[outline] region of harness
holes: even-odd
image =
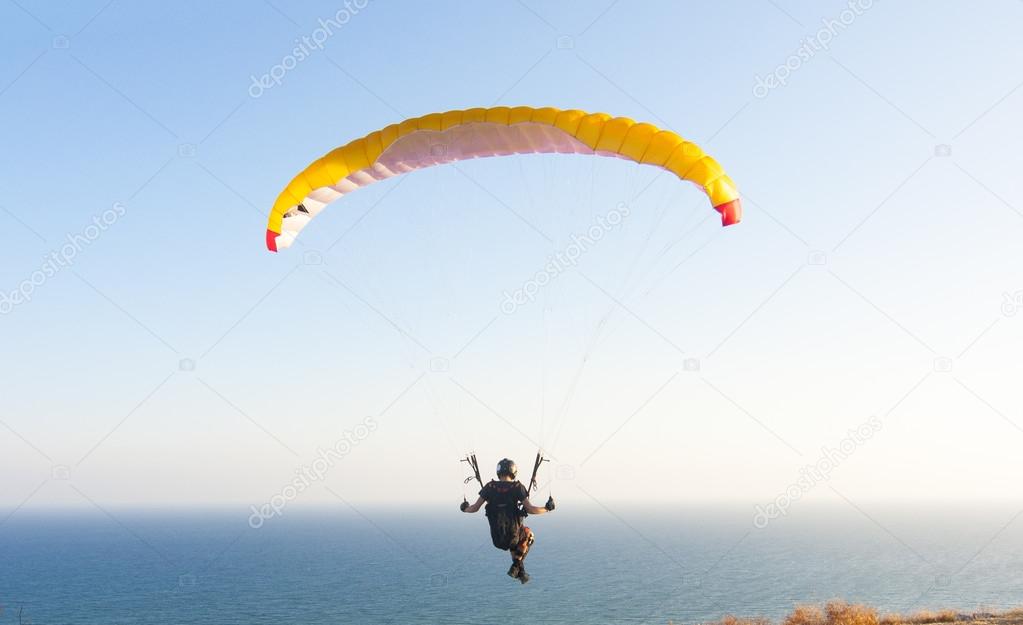
[[[506,518],[513,519],[521,518],[528,515],[513,499],[508,502],[488,502],[486,508],[486,516],[490,518],[502,516]],[[492,481],[488,486],[498,494],[504,496],[510,494],[515,487],[519,485],[519,482],[512,482]]]

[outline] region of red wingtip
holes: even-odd
[[[276,239],[280,234],[272,230],[268,229],[266,231],[266,245],[268,250],[272,252],[278,252],[277,246]]]
[[[722,226],[728,226],[740,223],[742,216],[742,208],[740,198],[714,207],[722,216]]]

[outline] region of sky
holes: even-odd
[[[798,499],[837,502],[1019,500],[1023,435],[1023,277],[1022,123],[1023,4],[904,1],[588,2],[217,2],[144,3],[0,1],[0,229],[0,338],[0,506],[9,512],[48,507],[383,504],[453,505],[474,492],[458,459],[475,450],[485,474],[505,455],[527,468],[539,445],[553,458],[540,477],[546,491],[571,504],[734,502],[770,512]],[[609,159],[557,156],[492,159],[418,172],[356,192],[333,205],[285,252],[271,255],[262,244],[267,212],[282,187],[309,162],[346,141],[410,116],[451,109],[519,104],[604,111],[669,128],[705,147],[737,182],[746,208],[743,223],[723,230],[700,190],[656,170]],[[599,219],[625,207],[628,216],[511,312],[502,303]]]

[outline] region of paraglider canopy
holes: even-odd
[[[521,154],[560,153],[616,157],[662,168],[700,187],[720,214],[725,227],[741,220],[741,204],[735,184],[716,161],[695,144],[685,140],[673,132],[627,118],[600,113],[519,106],[469,109],[430,114],[393,124],[337,148],[312,163],[296,176],[279,195],[270,213],[266,235],[266,245],[271,252],[290,247],[301,230],[331,202],[350,192],[378,181],[427,167],[476,158]]]

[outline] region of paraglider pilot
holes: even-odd
[[[523,524],[523,518],[529,514],[540,515],[555,510],[554,500],[551,496],[543,507],[532,505],[529,500],[529,489],[516,479],[517,467],[512,460],[505,458],[498,463],[496,472],[499,480],[493,480],[483,486],[475,503],[471,504],[464,500],[460,507],[463,513],[475,513],[486,503],[486,514],[490,527],[493,544],[496,548],[509,551],[512,559],[512,564],[507,574],[525,585],[530,579],[524,568],[524,560],[535,538],[531,529]]]

